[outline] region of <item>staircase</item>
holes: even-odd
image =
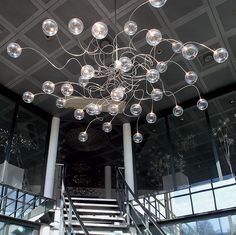
[[[83,223],[87,229],[90,235],[116,235],[120,234],[127,235],[131,233],[127,233],[128,229],[126,222],[119,209],[117,201],[114,199],[87,198],[86,198],[72,197],[71,198],[75,207]],[[85,234],[81,227],[79,222],[74,214],[69,215],[66,212],[69,208],[70,203],[67,197],[65,197],[64,213],[64,217],[65,225],[73,227],[73,232],[70,234]]]

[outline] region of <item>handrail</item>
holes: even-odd
[[[130,187],[125,180],[124,176],[123,175],[120,170],[120,168],[117,168],[117,170],[123,181],[123,182],[125,185],[127,189],[132,196],[134,200],[135,200],[145,213],[149,216],[149,220],[151,221],[154,226],[158,231],[161,235],[167,235],[164,232],[156,222],[150,214],[149,210],[148,210],[142,205],[133,191]]]
[[[2,197],[0,199],[0,204],[1,202],[4,198],[6,198],[12,193],[18,190],[16,188],[12,188],[12,191],[9,192]],[[0,186],[1,184],[4,188],[5,187],[7,186],[0,183]],[[15,183],[15,185],[16,185],[16,184]],[[8,186],[8,188],[9,188],[9,187]]]

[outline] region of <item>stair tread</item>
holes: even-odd
[[[112,199],[98,198],[89,198],[75,197],[71,197],[72,200],[75,201],[73,200],[79,201],[77,200],[84,201],[98,201],[113,202],[117,202],[117,200],[116,199]],[[67,198],[66,196],[65,198]]]
[[[95,203],[97,204],[93,203],[80,203],[74,202],[73,204],[76,206],[92,207],[113,207],[118,208],[118,205],[114,204],[99,204]],[[66,205],[68,205],[71,203],[67,202],[66,201]]]
[[[101,223],[97,224],[99,223],[84,222],[84,224],[86,227],[90,227],[105,228],[123,229],[127,228],[127,225],[125,224],[109,224]],[[70,224],[80,226],[80,223],[77,221],[72,221],[72,223]],[[69,222],[67,221],[64,223],[68,224]]]
[[[81,208],[83,209],[77,209],[78,212],[82,212],[97,213],[112,214],[120,214],[121,212],[117,210],[107,210],[93,209],[85,209]]]
[[[115,233],[113,232],[97,231],[88,231],[90,235],[115,235]],[[81,230],[74,230],[74,233],[77,234],[86,234]],[[129,233],[117,233],[117,235],[119,234],[124,235],[132,235]]]
[[[90,215],[92,216],[86,215],[80,215],[80,218],[83,220],[89,219],[94,220],[100,220],[115,221],[124,221],[126,220],[122,217],[120,216],[118,217],[104,216],[94,215],[96,216]],[[72,215],[72,218],[76,218],[76,216],[74,215]],[[64,215],[64,217],[67,217],[67,215]]]

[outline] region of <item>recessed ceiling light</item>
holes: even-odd
[[[236,102],[236,100],[235,99],[231,99],[230,101],[229,99],[229,104],[235,104]]]

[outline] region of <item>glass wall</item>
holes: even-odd
[[[183,189],[189,185],[195,186],[207,184],[212,178],[212,182],[230,178],[235,176],[236,166],[236,91],[226,95],[218,97],[209,101],[209,107],[207,111],[199,111],[196,106],[185,108],[183,116],[177,118],[170,114],[160,119],[154,124],[146,124],[146,121],[141,122],[139,128],[144,137],[143,143],[139,144],[134,144],[134,158],[137,171],[136,176],[137,188],[140,195],[160,191],[170,191]]]
[[[46,167],[46,162],[48,139],[48,134],[49,124],[51,117],[43,112],[39,111],[37,108],[30,105],[25,106],[24,104],[21,105],[13,93],[8,96],[0,95],[0,106],[1,110],[0,117],[0,181],[4,184],[10,185],[14,187],[26,190],[38,194],[43,194],[44,174]]]

